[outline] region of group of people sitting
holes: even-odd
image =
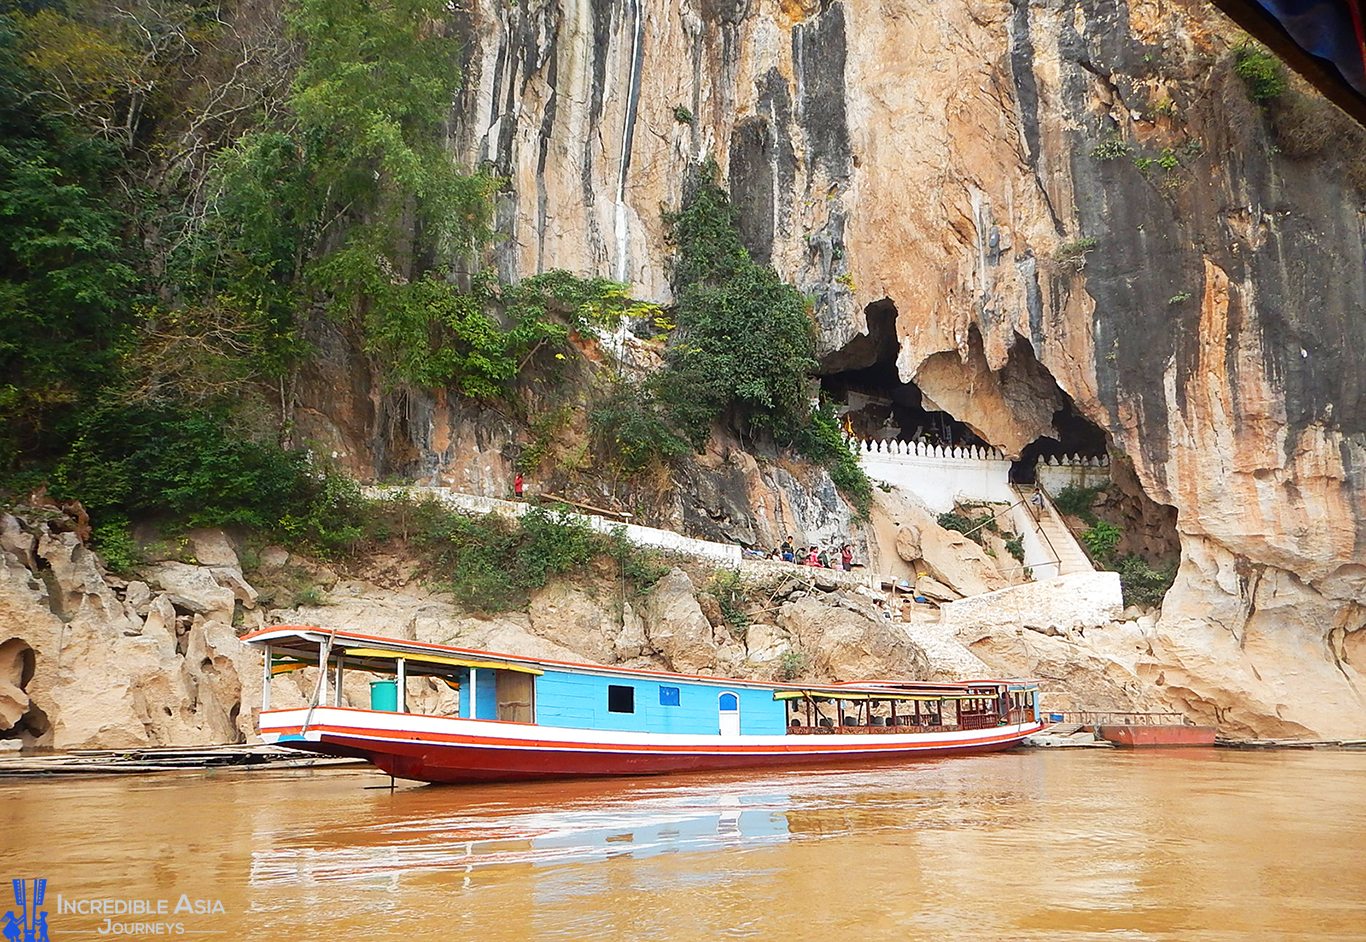
[[[852,568],[853,554],[852,546],[847,543],[837,550],[832,547],[828,549],[815,545],[799,547],[794,546],[793,537],[789,535],[779,548],[775,549],[770,558],[779,559],[801,565],[847,571]]]

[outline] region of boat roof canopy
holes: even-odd
[[[773,690],[775,699],[813,698],[854,700],[965,699],[996,695],[1001,688],[1018,689],[1037,687],[1037,681],[1017,680],[985,680],[945,683],[906,681],[871,681],[853,684],[803,685],[778,684],[701,675],[692,675],[514,656],[408,640],[373,636],[350,631],[309,626],[287,625],[258,630],[242,637],[242,642],[271,649],[272,655],[283,655],[295,662],[317,665],[322,648],[330,646],[330,657],[341,657],[345,666],[376,673],[393,673],[398,659],[404,659],[406,674],[450,676],[459,668],[497,669],[539,675],[550,669],[634,677],[683,680],[721,686],[738,686]]]

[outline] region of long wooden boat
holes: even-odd
[[[988,680],[953,683],[878,681],[835,685],[778,684],[526,658],[305,626],[280,626],[257,631],[242,638],[265,653],[260,731],[265,741],[322,754],[364,758],[395,777],[442,783],[627,775],[961,755],[1004,750],[1041,729],[1037,681]],[[271,678],[282,672],[321,665],[315,691],[307,707],[271,709]],[[459,692],[458,715],[428,715],[408,711],[409,685],[431,677]],[[342,706],[341,688],[348,670],[394,680],[372,680],[370,709]]]

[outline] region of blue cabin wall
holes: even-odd
[[[536,722],[548,726],[665,733],[719,734],[719,696],[724,691],[734,692],[740,700],[740,730],[744,735],[781,734],[785,731],[785,703],[773,700],[772,691],[660,678],[614,677],[549,670],[535,680]],[[634,687],[634,713],[621,713],[608,711],[608,685]],[[660,687],[676,687],[679,691],[679,704],[675,706],[660,705]]]

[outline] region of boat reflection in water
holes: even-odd
[[[661,855],[771,846],[789,840],[788,794],[739,794],[729,790],[652,788],[637,796],[601,795],[592,798],[528,806],[524,789],[517,806],[494,803],[462,808],[461,813],[433,813],[429,793],[437,790],[450,806],[452,792],[426,788],[411,788],[395,793],[396,817],[307,835],[307,844],[283,843],[252,855],[252,885],[325,883],[334,881],[399,882],[405,874],[432,872],[471,874],[489,868],[541,867],[602,861],[622,857],[645,859]]]

